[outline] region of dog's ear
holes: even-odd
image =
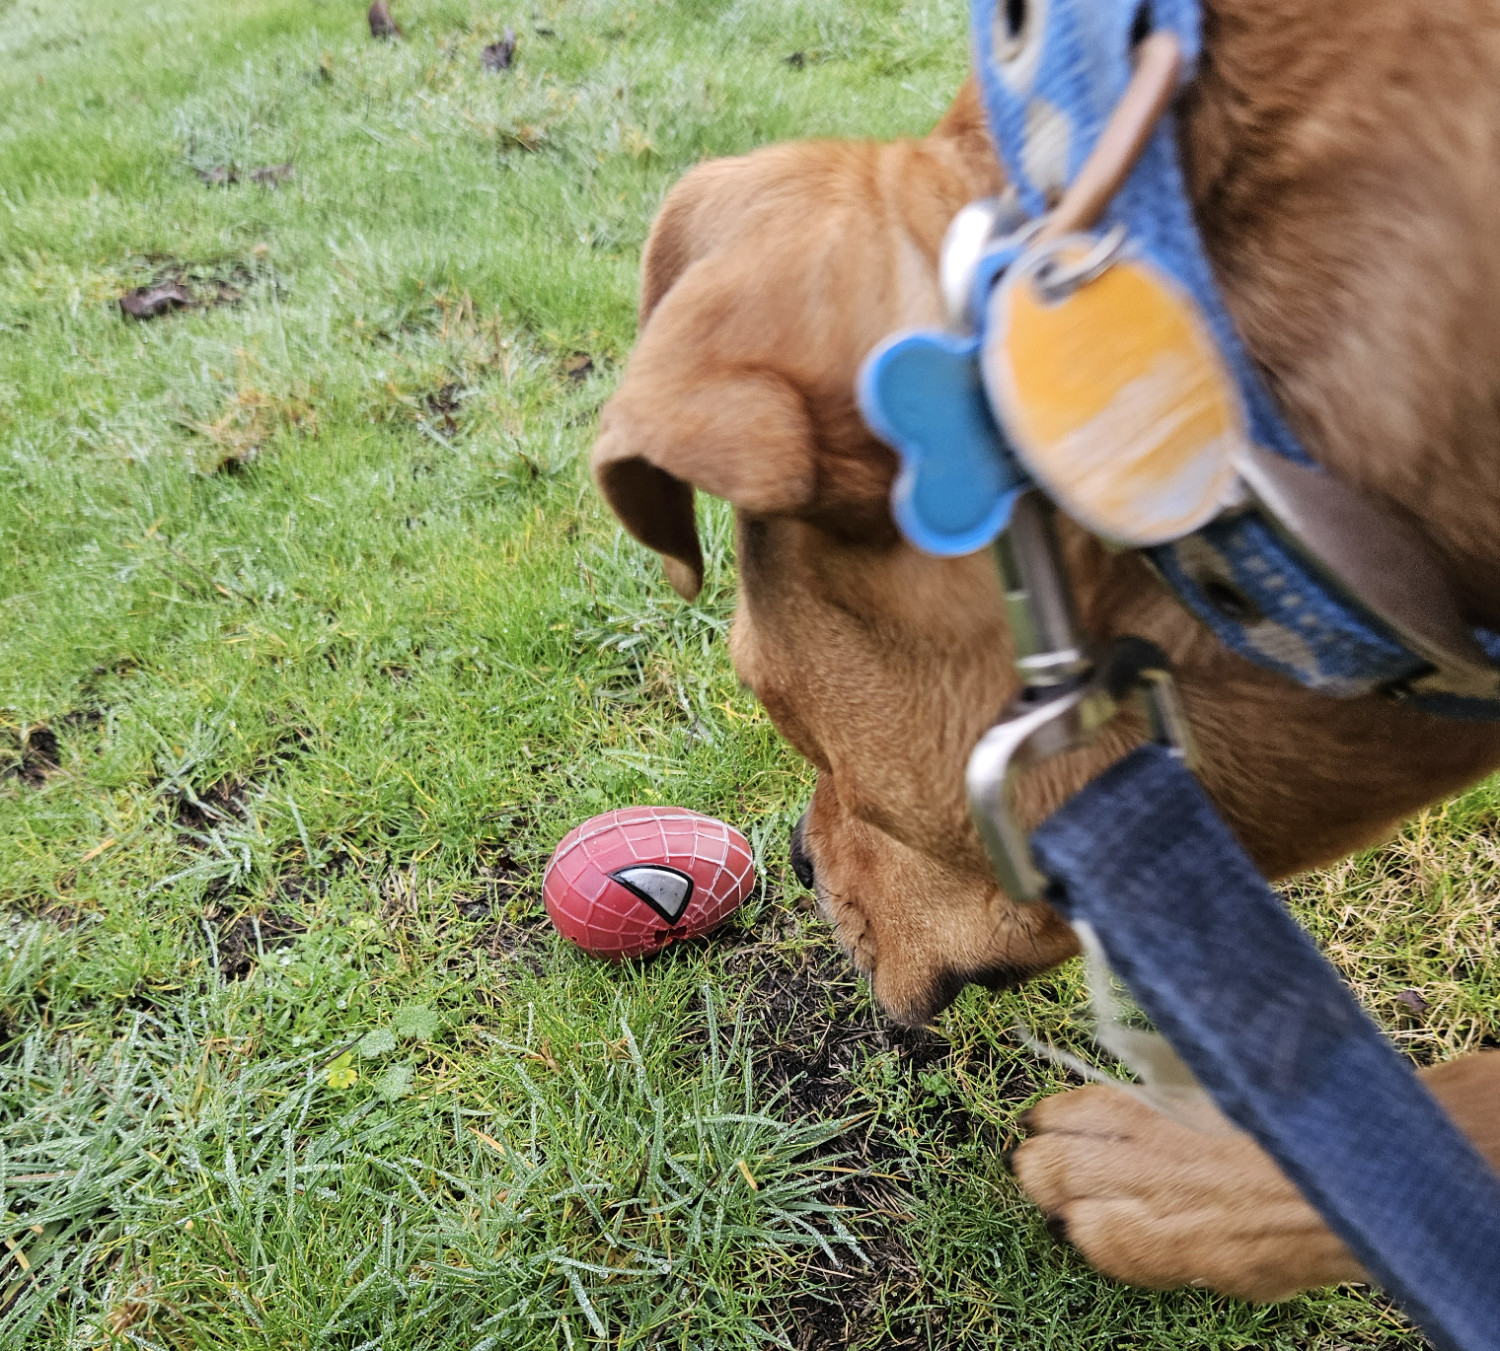
[[[814,482],[812,430],[801,397],[789,381],[773,371],[719,364],[694,351],[677,326],[659,327],[677,293],[664,304],[637,349],[623,386],[604,408],[590,466],[600,492],[631,535],[661,555],[668,580],[683,598],[692,600],[702,587],[704,567],[694,516],[693,489],[700,488],[748,512],[766,514],[794,512],[810,503]]]
[[[719,165],[712,161],[690,172],[671,189],[653,221],[642,253],[640,294],[638,304],[638,324],[643,329],[660,302],[703,249],[702,230],[697,227],[704,208],[711,205]]]
[[[693,168],[670,189],[652,223],[642,254],[638,323],[643,328],[665,296],[692,264],[720,250],[744,224],[747,204],[753,197],[757,176],[754,158],[741,156],[706,161]]]
[[[693,599],[702,587],[704,563],[694,521],[693,490],[699,488],[753,513],[793,512],[811,501],[814,480],[813,435],[803,398],[784,372],[783,311],[794,299],[766,292],[760,251],[725,247],[740,220],[736,199],[743,194],[743,159],[701,165],[672,191],[654,225],[644,253],[641,307],[642,332],[621,387],[604,408],[590,464],[598,488],[629,533],[661,555],[668,580],[684,598]]]

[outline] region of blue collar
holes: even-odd
[[[1250,359],[1219,293],[1195,220],[1177,151],[1175,120],[1169,112],[1106,213],[1104,226],[1122,228],[1130,249],[1165,272],[1190,294],[1239,386],[1256,455],[1275,484],[1191,535],[1144,552],[1183,604],[1239,655],[1321,693],[1343,698],[1385,692],[1427,712],[1452,717],[1500,721],[1500,634],[1458,623],[1446,583],[1420,537],[1319,470],[1285,422]],[[1132,51],[1144,27],[1176,35],[1190,79],[1202,47],[1199,0],[972,0],[975,65],[992,131],[1024,218],[1037,219],[1078,174],[1132,78]],[[866,419],[902,458],[892,509],[907,538],[928,552],[951,556],[984,548],[1005,527],[1013,499],[1030,481],[1009,448],[985,396],[976,360],[983,347],[984,292],[1025,247],[1014,235],[989,243],[974,280],[978,333],[898,335],[872,354],[861,377],[860,396]],[[1363,526],[1331,550],[1335,559],[1374,540],[1374,553],[1358,561],[1354,582],[1294,528],[1300,515],[1332,496],[1329,518],[1358,516]]]

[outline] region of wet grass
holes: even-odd
[[[1078,1044],[1080,990],[1071,970],[999,999],[970,991],[931,1033],[886,1027],[806,909],[786,862],[786,835],[811,785],[733,677],[723,643],[735,585],[724,510],[704,506],[710,584],[694,606],[680,604],[592,499],[582,466],[594,418],[631,343],[638,246],[665,186],[698,159],[797,135],[917,132],[943,108],[964,69],[961,8],[937,4],[584,0],[507,13],[463,0],[404,0],[405,42],[374,43],[353,0],[0,2],[0,651],[0,1208],[0,1345],[45,1348],[923,1347],[1418,1347],[1381,1303],[1351,1290],[1262,1310],[1193,1292],[1159,1296],[1109,1285],[1048,1238],[1000,1163],[1019,1111],[1060,1081],[1011,1040],[1018,1019]],[[1495,794],[1486,788],[1414,825],[1400,841],[1299,887],[1322,935],[1412,1053],[1432,1059],[1493,1038],[1497,972],[1486,904],[1495,882]],[[678,802],[734,821],[753,839],[764,886],[723,934],[640,968],[606,969],[569,951],[539,917],[539,874],[556,839],[586,814],[633,802]],[[154,320],[128,319],[119,297],[171,284],[187,297]],[[520,35],[512,69],[486,72],[480,54],[509,25]]]

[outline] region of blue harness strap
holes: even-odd
[[[1113,967],[1225,1113],[1260,1143],[1312,1202],[1376,1280],[1393,1293],[1440,1347],[1453,1351],[1493,1351],[1500,1346],[1500,1181],[1383,1037],[1261,877],[1191,774],[1166,749],[1148,745],[1121,761],[1050,818],[1032,839],[1038,861],[1055,885],[1049,901],[1067,918],[1093,923]]]
[[[1231,649],[1261,666],[1333,697],[1352,697],[1383,690],[1401,691],[1413,706],[1445,717],[1500,720],[1500,683],[1485,695],[1442,688],[1427,678],[1429,664],[1368,608],[1330,583],[1260,512],[1225,513],[1186,538],[1146,551],[1177,597]],[[976,74],[999,153],[1024,209],[1037,218],[1077,176],[1132,78],[1134,39],[1144,31],[1169,32],[1177,39],[1190,79],[1202,48],[1201,0],[971,0]],[[1193,297],[1239,387],[1251,438],[1258,446],[1299,465],[1314,463],[1278,408],[1224,305],[1196,220],[1178,154],[1176,118],[1163,117],[1137,165],[1108,207],[1104,224],[1125,228],[1130,249],[1172,277]],[[1480,628],[1472,635],[1493,663],[1500,655],[1500,636]],[[1238,598],[1228,610],[1222,601],[1225,587]]]

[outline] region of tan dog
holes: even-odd
[[[845,945],[892,1017],[929,1020],[967,982],[1015,982],[1073,954],[1072,933],[1044,907],[1015,905],[998,891],[966,810],[962,772],[973,744],[1017,691],[997,583],[988,557],[935,561],[902,543],[887,511],[895,458],[864,429],[852,393],[863,356],[891,330],[941,322],[935,260],[945,226],[962,205],[1001,186],[974,92],[968,88],[928,139],[884,145],[808,142],[699,167],[670,194],[645,249],[640,345],[602,419],[593,468],[604,495],[632,533],[661,554],[675,588],[694,595],[703,575],[691,504],[696,486],[736,505],[742,594],[731,646],[738,671],[819,777],[794,849]],[[1209,5],[1209,57],[1182,110],[1191,186],[1228,305],[1296,430],[1327,469],[1412,518],[1444,558],[1469,619],[1500,628],[1500,28],[1489,0],[1217,0]],[[1170,654],[1204,758],[1203,782],[1260,866],[1273,878],[1338,858],[1500,763],[1500,728],[1440,721],[1375,697],[1343,702],[1308,693],[1233,656],[1155,582],[1139,559],[1065,532],[1086,631],[1099,640],[1130,632],[1155,640]],[[1199,1283],[1258,1299],[1361,1274],[1353,1259],[1248,1138],[1195,1134],[1108,1088],[1085,1088],[1041,1103],[1016,1161],[1019,1179],[1101,1269],[1148,1285]],[[1500,1160],[1500,1054],[1476,1056],[1430,1072],[1427,1080],[1492,1160]],[[1125,725],[1098,747],[1040,771],[1024,788],[1026,810],[1038,819],[1123,752],[1139,733]]]

